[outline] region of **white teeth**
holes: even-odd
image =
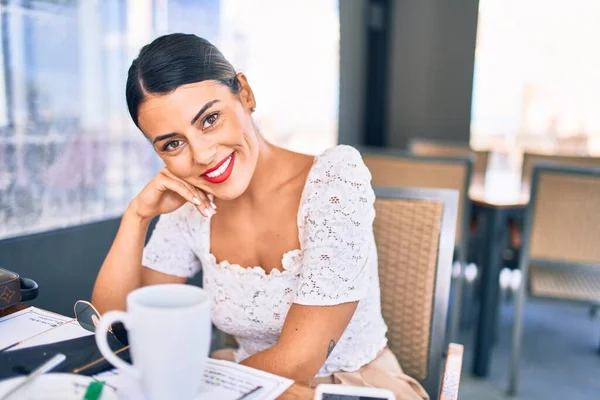
[[[231,161],[232,156],[229,156],[227,160],[216,170],[205,175],[210,178],[215,178],[223,174],[228,167]]]

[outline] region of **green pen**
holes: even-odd
[[[102,381],[94,381],[89,384],[87,388],[86,392],[83,398],[83,400],[97,400],[100,398],[105,383]]]

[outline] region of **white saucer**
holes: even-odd
[[[82,400],[89,384],[94,381],[92,378],[80,375],[64,373],[48,373],[38,377],[14,394],[8,399],[31,400]],[[0,399],[20,382],[25,377],[18,377],[0,381]],[[117,400],[118,398],[115,391],[105,384],[99,400]]]

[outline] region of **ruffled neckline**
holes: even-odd
[[[285,276],[296,272],[300,264],[298,261],[301,256],[301,249],[294,249],[283,254],[281,264],[282,270],[274,268],[268,273],[260,266],[254,266],[246,267],[224,260],[219,263],[213,253],[208,252],[208,257],[211,265],[223,272],[228,272],[242,278],[249,278],[253,277],[263,279],[272,279]]]
[[[291,250],[283,254],[281,264],[283,270],[273,269],[267,274],[265,270],[260,266],[253,266],[245,267],[238,264],[233,264],[226,260],[219,262],[210,250],[210,218],[205,225],[205,251],[208,255],[208,260],[217,270],[225,272],[226,271],[241,277],[247,278],[251,277],[271,279],[277,277],[281,277],[297,271],[300,265],[299,260],[302,254],[302,249],[297,249]],[[332,155],[339,157],[343,156],[337,154],[351,147],[344,145],[339,145],[326,150],[322,153],[315,156],[302,191],[300,202],[297,214],[297,224],[300,243],[304,242],[304,219],[303,217],[306,213],[307,199],[311,194],[309,187],[313,179],[314,174],[319,172],[319,167],[322,162]],[[213,195],[208,195],[212,202],[214,197]]]

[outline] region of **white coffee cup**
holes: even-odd
[[[152,400],[175,399],[187,400],[192,399],[200,392],[204,383],[203,375],[211,344],[210,300],[206,292],[195,286],[183,284],[164,284],[144,287],[133,291],[127,296],[127,312],[111,311],[103,315],[95,335],[97,345],[105,359],[124,373],[139,381],[147,398]],[[127,329],[133,365],[122,360],[112,352],[107,341],[107,329],[116,322],[122,322]]]

